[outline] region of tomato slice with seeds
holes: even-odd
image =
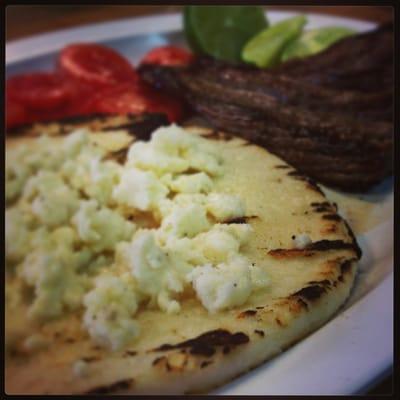
[[[87,43],[77,43],[65,47],[61,52],[58,59],[58,69],[61,74],[85,83],[96,86],[108,86],[117,83],[129,81],[133,82],[137,81],[138,76],[132,65],[122,56],[114,50],[108,47],[102,45]]]
[[[88,108],[93,112],[117,114],[140,114],[153,112],[166,114],[168,118],[171,122],[180,119],[183,113],[182,104],[176,100],[162,95],[157,92],[142,82],[138,82],[134,84],[130,83],[120,84],[101,91],[94,97]]]
[[[6,125],[7,129],[15,127],[22,124],[30,122],[31,118],[28,112],[25,107],[21,104],[12,100],[7,99],[5,110],[6,110]]]
[[[43,72],[35,72],[37,73],[23,74],[14,76],[8,79],[6,83],[6,92],[8,98],[25,106],[32,109],[39,109],[41,110],[58,108],[71,99],[71,91],[68,83],[55,74]]]
[[[182,66],[189,65],[194,59],[194,55],[190,52],[184,49],[177,47],[168,45],[155,48],[150,51],[145,55],[140,64],[154,64],[168,66]]]

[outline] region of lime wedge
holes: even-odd
[[[355,33],[355,31],[351,29],[343,27],[323,27],[325,28],[316,29],[305,32],[295,40],[286,46],[281,56],[281,61],[283,62],[293,58],[296,58],[309,56],[319,52],[327,48],[334,43],[339,40]]]
[[[306,24],[307,20],[305,16],[302,15],[284,20],[264,30],[251,39],[245,46],[242,52],[242,57],[244,61],[254,64],[261,68],[268,67],[275,65],[279,62],[281,54],[286,45],[296,38],[301,34],[303,26]]]
[[[262,7],[256,6],[186,6],[183,13],[184,30],[189,44],[194,51],[207,54],[219,59],[230,61],[240,61],[241,51],[245,43],[256,34],[268,26],[268,22]]]

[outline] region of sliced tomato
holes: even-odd
[[[186,50],[178,47],[168,45],[166,46],[158,47],[153,49],[146,54],[142,60],[140,64],[153,64],[169,66],[184,66],[190,64],[194,59],[193,54]]]
[[[120,84],[101,91],[94,97],[88,108],[93,112],[117,114],[126,114],[161,113],[165,113],[170,121],[176,121],[182,116],[183,110],[181,103],[174,99],[163,96],[142,82],[138,82],[134,84],[130,83]]]
[[[21,104],[12,100],[7,99],[6,105],[5,110],[6,108],[6,125],[7,129],[30,122],[32,118],[26,108]]]
[[[133,82],[137,81],[138,77],[132,65],[123,57],[111,48],[96,44],[84,43],[68,45],[61,52],[58,59],[58,69],[62,74],[94,86],[105,86],[128,81]]]
[[[47,110],[58,108],[69,101],[70,101],[72,94],[70,84],[55,74],[43,72],[35,72],[37,73],[23,74],[14,76],[8,79],[6,83],[6,90],[8,98],[25,106],[32,109]]]

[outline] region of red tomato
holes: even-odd
[[[68,82],[65,81],[55,74],[42,72],[38,72],[34,73],[17,75],[7,79],[6,86],[7,97],[11,100],[15,101],[29,108],[33,109],[46,110],[58,108],[70,100],[72,95]]]
[[[114,86],[100,92],[93,98],[92,102],[88,107],[92,112],[124,114],[140,114],[148,112],[161,113],[165,113],[171,122],[179,119],[182,115],[182,106],[177,100],[163,96],[156,92],[148,86],[141,82],[135,84],[127,83]]]
[[[136,81],[138,77],[132,65],[122,56],[112,49],[98,44],[80,43],[82,44],[73,44],[66,47],[61,51],[58,60],[58,68],[61,73],[65,75],[94,86],[106,86],[121,82],[132,81]]]
[[[145,55],[145,57],[141,60],[141,64],[153,64],[169,66],[182,66],[190,64],[194,58],[193,54],[188,51],[184,49],[173,46],[161,46],[153,49]]]
[[[16,102],[11,100],[7,100],[6,107],[6,127],[11,128],[25,123],[30,122],[31,119],[29,114],[24,106]]]

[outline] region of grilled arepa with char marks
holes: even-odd
[[[209,312],[196,297],[189,294],[181,302],[181,310],[173,315],[156,309],[144,308],[134,317],[140,324],[141,333],[133,343],[123,349],[114,351],[97,345],[82,327],[82,309],[66,312],[60,317],[38,325],[27,322],[27,305],[24,301],[6,305],[6,333],[14,338],[6,359],[6,391],[10,394],[174,394],[206,392],[229,381],[273,357],[317,329],[333,317],[346,300],[352,288],[361,251],[349,226],[338,214],[335,205],[330,203],[315,183],[266,150],[243,140],[200,128],[187,127],[188,134],[206,137],[223,160],[227,172],[215,179],[215,190],[237,195],[246,203],[246,217],[228,220],[227,224],[250,224],[253,230],[251,238],[243,249],[243,254],[255,265],[266,271],[269,280],[268,285],[252,293],[244,304],[223,311]],[[113,148],[112,142],[119,134],[109,126],[102,140],[110,142],[110,157],[124,158],[124,144]],[[44,343],[37,351],[27,351],[20,343],[29,333],[39,333]],[[35,135],[25,135],[21,134],[7,138],[7,147],[37,140]],[[9,292],[18,291],[19,278],[8,272],[6,283]],[[46,125],[41,125],[41,133],[46,132]],[[133,125],[130,134],[135,134]]]

